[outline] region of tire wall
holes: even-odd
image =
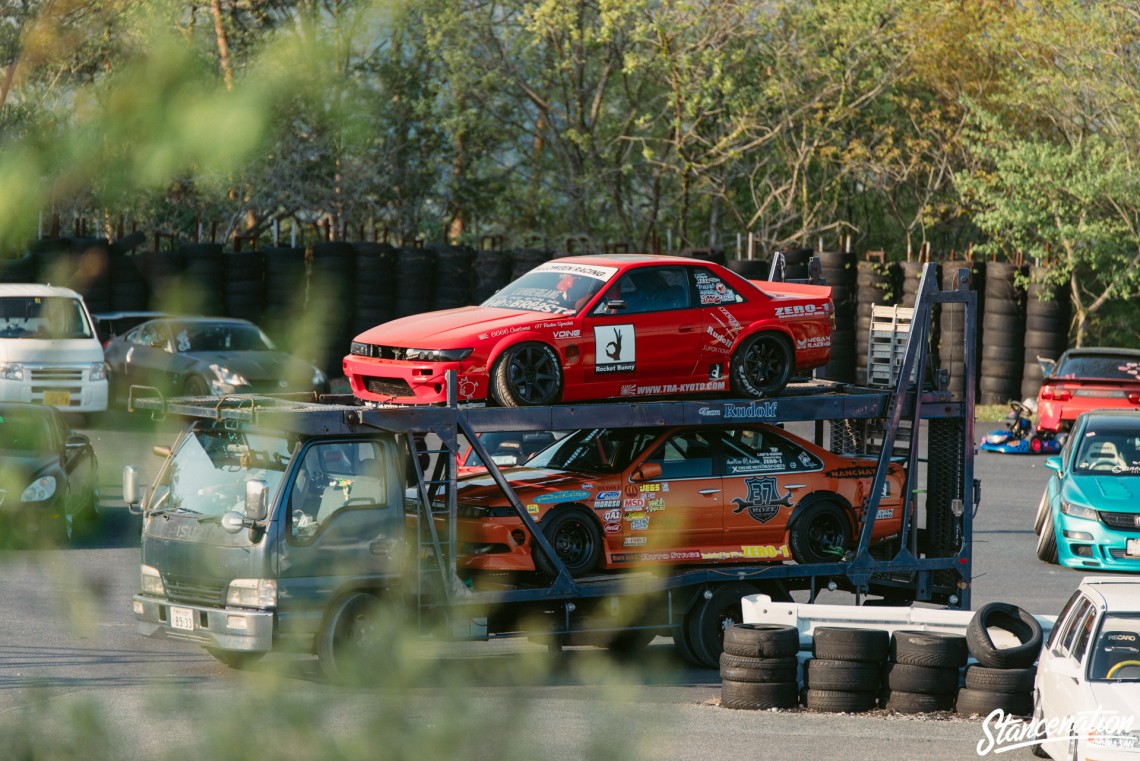
[[[900,263],[901,287],[901,305],[908,308],[913,308],[917,302],[922,276],[927,265],[923,262],[909,261]],[[929,341],[930,350],[927,371],[928,377],[932,377],[931,373],[934,368],[929,366],[939,345],[940,333],[940,314],[942,305],[935,303],[932,307]],[[930,264],[931,274],[937,287],[942,288],[942,267],[940,263],[935,262]]]
[[[1030,281],[1027,293],[1026,310],[1026,328],[1024,336],[1024,362],[1020,398],[1036,398],[1043,376],[1038,357],[1057,359],[1068,348],[1071,319],[1071,293],[1067,285],[1053,285],[1042,282],[1047,273],[1046,268],[1034,267],[1029,271]]]
[[[986,262],[985,303],[982,318],[982,350],[979,362],[979,393],[977,399],[979,404],[1003,404],[1020,397],[1025,351],[1024,344],[1026,320],[1026,291],[1017,283],[1017,277],[1027,275],[1027,268],[1007,262]]]
[[[832,334],[829,363],[817,373],[821,377],[834,381],[852,383],[856,377],[856,333],[855,329],[857,310],[856,262],[854,254],[840,251],[831,252],[820,252],[823,278],[826,284],[831,286],[836,318],[836,327]]]
[[[356,248],[349,242],[327,241],[315,244],[311,250],[303,336],[294,350],[299,356],[316,360],[316,364],[332,376],[339,375],[342,360],[354,336],[352,319],[355,309]]]
[[[961,304],[942,304],[940,309],[938,354],[939,368],[948,371],[950,377],[949,390],[955,398],[963,398],[965,390],[965,374],[964,355],[965,351],[964,324],[965,306]],[[984,294],[985,270],[982,264],[957,261],[942,262],[941,275],[942,290],[953,290],[957,288],[958,272],[963,269],[969,269],[971,285],[976,293],[979,314],[984,308]],[[979,317],[975,339],[975,357],[980,359],[982,322]]]

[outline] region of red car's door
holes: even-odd
[[[725,503],[725,544],[782,547],[785,530],[795,505],[800,499],[821,487],[823,463],[819,458],[789,439],[768,428],[757,426],[723,432],[719,454],[724,475]]]
[[[632,396],[691,392],[696,389],[681,388],[681,382],[692,376],[697,364],[704,326],[699,309],[693,307],[692,286],[685,267],[677,266],[637,267],[620,276],[583,320],[582,339],[585,382],[589,387],[589,396],[598,397]]]

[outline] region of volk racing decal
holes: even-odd
[[[594,330],[595,346],[595,372],[599,374],[633,372],[636,368],[636,335],[633,323],[616,325],[596,326]]]
[[[731,501],[737,506],[732,512],[736,514],[746,510],[750,516],[761,523],[766,523],[778,514],[780,507],[793,507],[792,496],[790,492],[780,496],[778,492],[778,486],[776,478],[771,476],[749,478],[745,480],[747,494],[745,498],[735,498]]]

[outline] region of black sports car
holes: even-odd
[[[82,520],[93,520],[98,515],[98,461],[88,437],[71,429],[64,416],[55,407],[13,402],[0,404],[0,515],[10,529],[0,535],[5,546],[24,546],[71,539]]]
[[[123,397],[131,384],[157,387],[166,394],[193,396],[328,391],[328,379],[324,372],[310,363],[279,351],[261,329],[249,321],[231,318],[174,317],[147,321],[111,340],[103,351],[114,396]]]

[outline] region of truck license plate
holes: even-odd
[[[45,405],[54,406],[60,406],[67,407],[70,403],[70,392],[66,391],[43,391],[43,401]]]
[[[1130,557],[1140,557],[1140,538],[1128,538],[1126,544],[1126,555]]]
[[[195,630],[194,621],[193,610],[179,607],[170,607],[170,620],[172,628],[190,631]]]

